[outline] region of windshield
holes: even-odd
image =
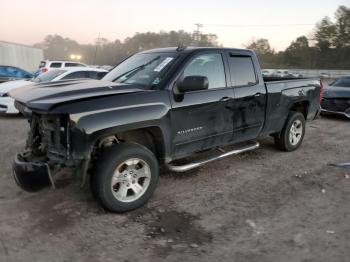
[[[341,87],[350,87],[350,77],[345,77],[347,78],[342,78],[336,81],[332,84],[332,86]]]
[[[52,70],[45,73],[41,74],[34,79],[33,82],[37,82],[35,83],[41,82],[45,82],[52,81],[53,79],[66,72],[66,70]]]
[[[164,75],[165,69],[168,68],[173,63],[176,53],[145,53],[143,54],[137,54],[127,59],[117,66],[102,79],[103,80],[120,83],[138,84],[141,85],[150,86],[158,84],[162,79]]]

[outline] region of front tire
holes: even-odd
[[[300,147],[301,144],[303,140],[305,133],[305,119],[302,113],[293,111],[289,113],[288,118],[285,125],[282,130],[281,133],[274,136],[275,144],[278,149],[289,152],[293,151]]]
[[[129,211],[143,206],[151,197],[158,183],[159,173],[158,161],[152,152],[143,146],[133,143],[122,143],[106,148],[99,158],[94,168],[91,181],[92,190],[95,196],[105,209],[110,211],[119,213]]]

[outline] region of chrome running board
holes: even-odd
[[[222,154],[208,159],[191,163],[184,165],[179,166],[171,164],[167,164],[167,168],[172,171],[177,172],[185,172],[190,170],[201,166],[210,162],[224,158],[230,156],[239,154],[259,148],[260,145],[259,142],[254,142],[254,144],[252,145],[248,145],[241,148],[226,152],[220,148],[219,149],[220,152],[224,152]]]

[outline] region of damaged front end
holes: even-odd
[[[24,190],[34,192],[51,185],[55,189],[55,176],[59,170],[65,167],[75,167],[78,163],[72,160],[70,146],[71,148],[71,124],[68,116],[60,115],[52,115],[32,113],[29,121],[30,125],[30,129],[27,140],[25,150],[17,155],[13,164],[13,170],[16,183]]]

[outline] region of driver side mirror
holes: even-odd
[[[209,82],[207,77],[205,76],[188,76],[182,79],[177,82],[177,87],[178,91],[182,93],[194,91],[207,90],[209,86]]]

